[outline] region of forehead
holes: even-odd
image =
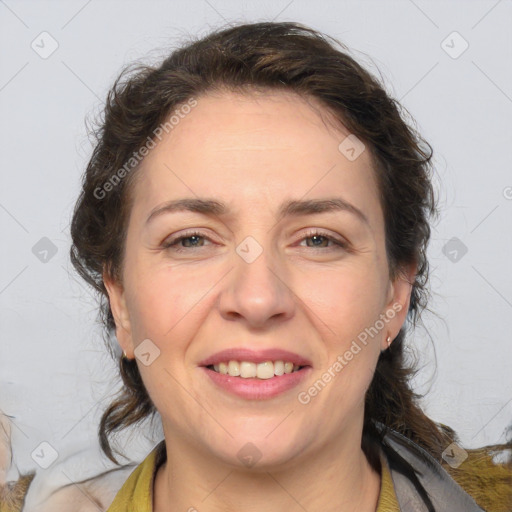
[[[370,152],[365,149],[356,160],[349,160],[338,148],[351,133],[341,125],[336,127],[328,112],[315,100],[303,98],[293,92],[275,91],[269,92],[239,93],[223,91],[200,96],[195,107],[191,108],[145,158],[142,163],[134,192],[135,203],[140,210],[146,211],[161,202],[176,198],[215,196],[228,204],[261,206],[266,209],[277,209],[283,199],[311,199],[338,194],[358,204],[370,219],[378,220],[379,211],[377,187]]]

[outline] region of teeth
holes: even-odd
[[[266,379],[274,377],[274,366],[273,362],[269,361],[262,363],[255,365],[256,367],[256,376],[260,379]]]
[[[237,361],[229,361],[228,367],[228,371],[229,375],[234,376],[240,376],[241,372],[240,365]]]
[[[240,365],[240,377],[245,378],[252,378],[257,376],[257,366],[255,363],[249,362],[241,362]]]
[[[276,361],[267,361],[257,364],[252,362],[231,360],[228,362],[221,362],[218,364],[213,365],[214,370],[219,373],[235,377],[267,379],[274,377],[274,375],[279,376],[297,371],[300,367],[299,365],[295,365],[291,362],[285,362],[280,360]]]
[[[275,361],[274,366],[274,374],[278,376],[280,376],[284,374],[284,362],[282,361]]]

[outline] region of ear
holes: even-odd
[[[134,350],[132,338],[132,332],[128,309],[126,303],[126,298],[123,285],[114,278],[104,269],[102,276],[104,284],[107,290],[109,298],[110,306],[115,321],[116,329],[116,337],[122,349],[126,354],[129,359],[134,358]]]
[[[389,335],[391,339],[391,343],[398,334],[404,323],[408,312],[412,290],[418,266],[414,263],[405,266],[398,270],[398,272],[394,280],[389,282],[389,288],[386,307],[383,313],[389,319],[383,334],[381,350],[385,350],[389,347],[386,339]]]

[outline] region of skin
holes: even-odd
[[[167,462],[157,472],[154,487],[154,510],[247,511],[341,511],[376,511],[381,476],[371,469],[361,448],[365,393],[371,382],[380,351],[387,348],[386,336],[395,337],[403,324],[409,303],[414,268],[404,269],[403,277],[391,281],[385,249],[384,222],[369,150],[365,150],[355,161],[349,161],[337,148],[349,132],[326,123],[320,106],[291,92],[237,93],[224,91],[198,97],[198,105],[148,154],[139,170],[128,228],[121,283],[103,274],[115,320],[118,342],[131,359],[135,348],[148,337],[161,353],[148,367],[137,361],[146,388],[161,416],[167,448]],[[198,365],[201,360],[227,347],[282,348],[310,358],[313,369],[306,382],[274,398],[260,401],[241,399],[217,388]],[[299,402],[296,394],[309,388],[350,346],[360,333],[396,304],[402,308],[307,406]],[[349,212],[334,212],[286,218],[277,223],[276,213],[283,200],[341,197],[365,213],[368,225]],[[208,196],[227,203],[234,213],[222,218],[187,212],[166,213],[145,224],[152,210],[167,200]],[[248,236],[252,236],[264,251],[253,263],[247,263],[234,249]],[[190,228],[200,229],[206,237],[179,242],[184,253],[161,246],[173,236],[181,236]],[[248,469],[236,454],[249,441],[262,453],[257,464]],[[308,238],[308,228],[317,228],[348,243],[348,249]]]

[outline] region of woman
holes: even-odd
[[[173,53],[157,68],[144,67],[120,76],[109,95],[97,145],[88,166],[72,223],[72,261],[78,271],[103,297],[102,311],[106,329],[114,329],[121,349],[120,370],[125,386],[120,396],[104,413],[98,434],[105,454],[117,463],[108,437],[158,412],[165,438],[125,482],[108,511],[246,510],[475,511],[484,509],[442,467],[443,458],[454,471],[471,466],[451,429],[433,422],[422,411],[408,382],[413,371],[403,359],[406,334],[426,304],[427,261],[425,255],[430,233],[429,218],[436,210],[431,180],[431,148],[402,119],[398,103],[332,39],[296,23],[255,23],[218,31]],[[495,511],[509,498],[496,492],[492,496]]]

